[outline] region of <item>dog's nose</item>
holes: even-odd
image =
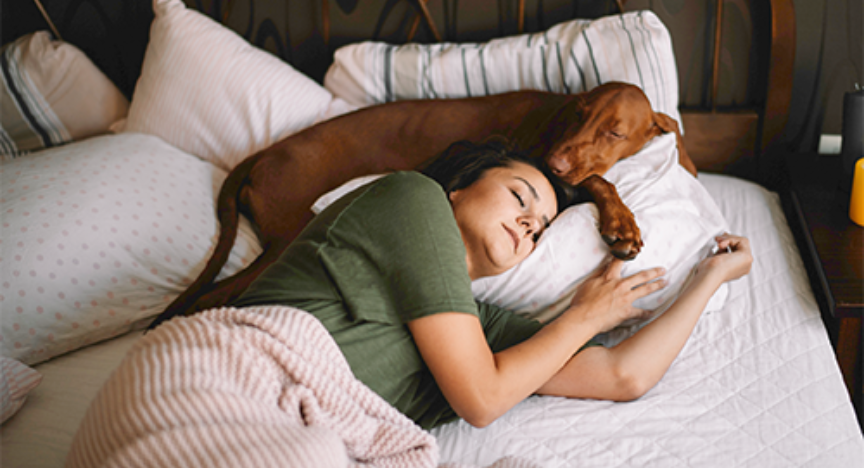
[[[553,157],[549,159],[548,163],[551,169],[556,175],[561,176],[566,174],[571,170],[571,166],[568,161],[564,158],[557,157]]]

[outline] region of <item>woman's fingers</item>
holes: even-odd
[[[750,251],[749,238],[733,235],[725,232],[724,234],[716,237],[715,239],[718,245],[719,251],[722,252],[728,249],[733,252],[738,251]]]
[[[658,281],[654,281],[666,274],[665,268],[661,267],[654,268],[643,270],[629,277],[625,280],[629,288],[634,290],[639,288],[657,285]]]
[[[666,272],[665,268],[659,267],[643,270],[628,277],[622,277],[622,273],[625,261],[613,257],[606,265],[601,267],[596,270],[597,277],[607,282],[614,282],[620,284],[625,291],[631,291],[632,296],[631,301],[649,294],[658,290],[666,286],[665,280],[660,279]]]
[[[638,297],[643,297],[664,288],[668,284],[664,278],[656,278],[649,281],[638,284],[631,289],[638,294]]]
[[[622,273],[625,262],[617,258],[613,258],[606,263],[602,265],[578,287],[576,293],[571,301],[571,305],[579,305],[577,309],[597,320],[603,331],[609,330],[624,321],[645,316],[646,312],[633,306],[633,301],[650,294],[666,286],[666,281],[660,277],[665,274],[665,268],[651,268],[623,278]]]
[[[699,270],[712,271],[721,275],[722,281],[731,281],[747,274],[750,270],[753,258],[749,240],[748,238],[726,233],[715,238],[718,249],[717,253],[705,259],[699,266]]]
[[[603,265],[595,270],[596,276],[601,277],[608,281],[614,280],[620,278],[625,261],[610,256],[605,265]]]

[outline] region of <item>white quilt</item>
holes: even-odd
[[[629,404],[532,396],[485,429],[475,429],[461,421],[434,430],[443,453],[442,459],[482,464],[508,454],[519,454],[546,467],[776,467],[799,466],[824,467],[864,467],[864,444],[795,244],[776,196],[753,184],[728,177],[702,174],[699,178],[716,200],[730,224],[731,231],[751,238],[755,259],[751,274],[730,285],[729,297],[723,309],[703,316],[684,350],[660,383],[641,399]]]

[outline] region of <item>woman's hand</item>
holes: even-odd
[[[579,314],[585,319],[597,325],[599,332],[604,332],[612,329],[628,319],[643,318],[651,313],[634,307],[632,302],[665,287],[666,283],[661,277],[666,271],[662,268],[655,268],[643,271],[625,278],[621,277],[624,261],[613,258],[609,263],[602,265],[578,287],[567,314]]]
[[[749,241],[747,238],[726,233],[716,238],[718,248],[718,252],[701,261],[697,266],[695,272],[696,276],[716,275],[717,280],[722,283],[737,279],[745,275],[750,271],[753,259]]]

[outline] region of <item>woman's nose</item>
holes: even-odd
[[[536,218],[532,216],[525,216],[520,218],[520,224],[525,230],[524,235],[529,236],[539,231],[540,227],[540,221]]]

